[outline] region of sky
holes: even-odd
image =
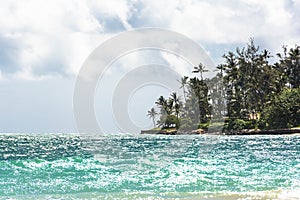
[[[135,0],[49,0],[45,1],[33,0],[0,0],[0,132],[22,132],[78,132],[73,112],[73,95],[76,78],[84,62],[93,51],[105,41],[123,32],[148,27],[162,28],[178,32],[197,42],[211,58],[216,65],[223,62],[222,55],[244,45],[252,38],[263,48],[269,49],[273,55],[281,50],[282,45],[292,46],[300,43],[300,0],[230,0],[226,1],[216,0]],[[121,132],[116,125],[112,110],[111,99],[115,87],[122,76],[137,66],[153,62],[171,66],[179,70],[188,65],[180,58],[165,52],[142,51],[144,52],[134,52],[123,57],[113,63],[99,84],[95,93],[95,112],[99,123],[102,127],[103,132]],[[151,107],[157,96],[171,92],[166,88],[155,86],[148,86],[134,92],[129,101],[128,112],[133,122],[142,128],[151,127],[151,120],[146,117],[146,111]]]

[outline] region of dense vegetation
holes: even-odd
[[[243,48],[237,48],[235,52],[229,52],[223,55],[224,63],[217,66],[217,73],[215,77],[211,78],[203,78],[207,71],[205,66],[201,63],[194,68],[195,77],[182,77],[180,81],[184,97],[180,97],[174,92],[167,98],[160,96],[156,102],[160,112],[156,112],[154,108],[148,111],[148,116],[152,118],[155,126],[155,117],[159,115],[159,119],[156,124],[163,129],[173,127],[184,130],[191,130],[199,128],[214,130],[220,129],[226,132],[233,132],[245,129],[271,129],[295,127],[300,125],[300,47],[296,45],[291,48],[283,47],[283,52],[272,56],[268,50],[260,50],[259,46],[255,45],[253,39]],[[271,58],[277,61],[270,62]]]

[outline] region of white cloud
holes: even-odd
[[[93,0],[89,1],[88,2],[89,7],[96,16],[103,15],[101,16],[105,15],[109,17],[118,17],[121,21],[123,25],[126,29],[131,29],[131,25],[127,22],[128,19],[131,15],[131,9],[132,9],[131,5],[128,1],[124,0],[103,1],[102,1]],[[134,1],[130,2],[133,3],[134,3]]]
[[[91,1],[59,1],[57,0],[44,2],[35,0],[23,1],[4,1],[0,1],[0,35],[2,39],[11,43],[18,57],[11,58],[9,57],[3,58],[12,60],[17,59],[18,63],[10,62],[3,62],[0,66],[6,68],[11,68],[3,72],[8,76],[25,79],[38,79],[42,77],[57,75],[73,75],[77,73],[87,56],[102,42],[113,35],[113,33],[107,33],[103,32],[105,28],[98,19],[95,13],[92,12],[92,8],[98,12],[98,15],[105,15],[103,21],[107,17],[116,16],[125,21],[125,13],[122,14],[123,7],[116,8],[108,10],[109,4],[104,7],[98,3]],[[11,49],[6,48],[8,44],[0,43],[6,54],[10,54]]]
[[[180,57],[174,55],[166,52],[161,52],[162,57],[166,60],[170,67],[176,69],[174,70],[180,74],[180,75],[185,76],[191,75],[191,72],[193,68],[193,66],[189,63]]]
[[[1,48],[0,52],[2,76],[11,76],[31,79],[50,76],[75,75],[89,53],[106,39],[121,31],[144,27],[161,27],[177,31],[186,35],[201,44],[212,45],[218,48],[218,44],[239,44],[247,42],[249,38],[253,37],[266,48],[270,48],[273,53],[278,52],[283,44],[291,45],[300,41],[300,0],[275,0],[271,2],[266,0],[238,1],[239,0],[225,1],[167,0],[163,1],[157,0],[122,0],[106,1],[88,0],[84,1],[78,0],[56,0],[48,1],[30,0],[26,1],[16,0],[1,0],[0,5],[0,42]]]
[[[163,3],[159,1],[145,1],[145,6],[141,9],[140,14],[141,20],[145,21],[154,26],[157,25],[166,27],[183,33],[199,41],[218,43],[245,42],[251,37],[261,37],[265,39],[268,37],[279,37],[286,38],[293,30],[294,20],[292,17],[291,9],[292,5],[288,4],[287,1],[264,1],[260,0],[250,1],[213,1],[195,1],[191,0],[181,1],[173,1],[170,0]]]

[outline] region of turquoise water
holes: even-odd
[[[0,134],[0,199],[48,199],[177,199],[277,199],[300,199],[300,136],[296,135],[290,136],[165,136],[143,135],[104,135],[64,134]]]

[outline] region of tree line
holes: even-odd
[[[294,127],[300,125],[300,47],[296,45],[290,48],[283,46],[283,53],[278,53],[274,56],[266,49],[261,50],[259,46],[256,46],[253,39],[242,48],[236,48],[235,52],[229,52],[223,55],[224,63],[217,66],[217,72],[215,76],[211,78],[204,78],[204,74],[208,71],[205,66],[201,63],[193,69],[194,77],[190,77],[184,76],[179,80],[183,94],[183,97],[179,97],[177,93],[173,93],[168,97],[160,96],[155,103],[158,108],[157,112],[154,107],[148,111],[148,116],[153,120],[154,126],[158,126],[164,129],[173,127],[178,129],[189,130],[200,128],[206,129],[210,126],[222,126],[222,131],[229,132],[238,131],[242,129],[273,129]],[[276,61],[271,62],[271,58]]]

